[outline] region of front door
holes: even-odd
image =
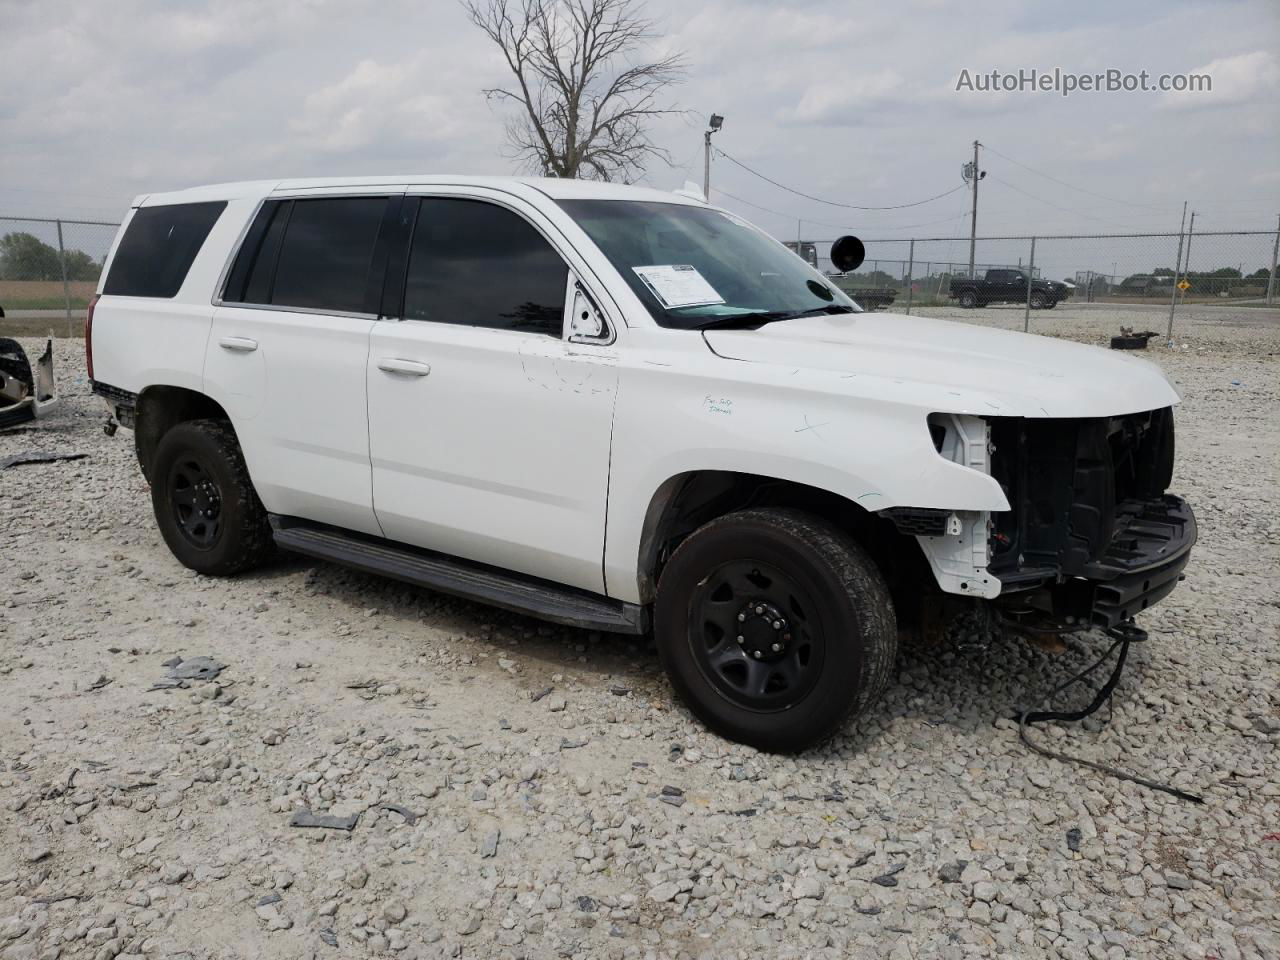
[[[462,196],[406,197],[406,204],[419,203],[407,262],[401,321],[380,321],[373,330],[367,372],[374,511],[388,538],[597,592],[604,592],[602,565],[612,419],[617,379],[616,354],[605,338],[578,344],[564,337],[566,291],[573,276],[569,264],[548,238],[550,227],[514,200],[498,201]]]

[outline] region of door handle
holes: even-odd
[[[397,358],[381,358],[376,361],[377,369],[390,374],[401,374],[414,377],[422,377],[430,374],[431,368],[428,364],[415,361]]]
[[[257,350],[258,346],[258,342],[250,338],[229,336],[230,337],[223,337],[218,341],[221,347],[230,351],[241,352],[252,352]]]

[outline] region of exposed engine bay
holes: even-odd
[[[989,600],[1004,624],[1034,632],[1063,632],[1091,627],[1110,628],[1127,621],[1169,593],[1181,577],[1197,534],[1194,516],[1184,500],[1167,492],[1172,480],[1175,444],[1172,407],[1114,417],[1043,419],[938,414],[929,419],[939,455],[988,474],[1001,485],[1011,509],[992,513],[896,508],[884,511],[902,533],[915,535],[943,593]]]

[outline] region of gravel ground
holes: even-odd
[[[1054,747],[1135,770],[1204,795],[1202,807],[1027,752],[1009,718],[1106,649],[1096,634],[1073,638],[1057,653],[1008,639],[974,652],[934,646],[904,648],[888,696],[857,729],[798,759],[769,756],[709,736],[672,697],[649,643],[558,628],[296,558],[232,581],[201,578],[178,566],[158,538],[128,432],[105,438],[100,402],[87,395],[79,341],[57,342],[64,407],[38,427],[0,435],[0,455],[38,449],[88,453],[87,460],[13,467],[0,474],[0,529],[6,557],[0,628],[0,958],[469,956],[476,957],[1280,957],[1280,691],[1280,470],[1280,314],[1205,308],[1180,315],[1178,345],[1149,351],[1183,388],[1175,488],[1195,504],[1202,532],[1185,584],[1140,621],[1152,637],[1135,648],[1112,707],[1081,725],[1037,727],[1036,736]],[[1161,314],[1067,306],[1034,317],[1034,329],[1101,343],[1120,323],[1164,327]],[[217,678],[171,686],[165,662],[203,655],[226,665]],[[358,820],[353,830],[291,827],[297,809]],[[1021,310],[966,312],[965,320],[1021,327]]]

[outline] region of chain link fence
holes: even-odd
[[[895,310],[960,305],[952,280],[986,277],[988,270],[1017,271],[1023,278],[1025,296],[1011,297],[1007,289],[988,302],[1024,311],[1024,328],[1029,328],[1036,280],[1064,283],[1069,304],[1126,304],[1168,308],[1170,332],[1177,307],[1186,304],[1219,304],[1248,307],[1280,305],[1277,258],[1280,253],[1280,230],[1121,234],[926,238],[865,240],[866,260],[856,271],[836,276],[830,261],[831,240],[801,241],[800,252],[854,295],[878,304],[893,303]]]
[[[64,327],[67,336],[79,335],[78,327],[94,291],[119,224],[113,222],[9,217],[0,216],[0,305],[6,314],[5,326],[22,327],[14,331],[44,332]]]
[[[1215,303],[1245,306],[1280,306],[1277,257],[1280,252],[1280,230],[1187,232],[1157,233],[983,237],[937,237],[865,240],[867,259],[859,269],[837,278],[839,283],[868,306],[893,304],[895,311],[959,305],[951,287],[954,278],[985,277],[988,270],[1017,270],[1029,285],[1045,279],[1066,284],[1069,304],[1132,304],[1168,308],[1168,330],[1171,335],[1178,305]],[[0,303],[10,318],[65,324],[67,336],[75,336],[119,224],[112,222],[0,217]],[[788,245],[825,272],[834,273],[830,259],[831,239],[788,241]],[[991,302],[1023,311],[1023,328],[1030,329],[1031,289],[1025,296]]]

